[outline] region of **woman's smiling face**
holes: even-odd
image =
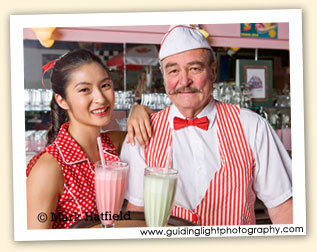
[[[62,107],[66,109],[71,123],[79,123],[83,125],[100,127],[106,125],[110,122],[114,104],[114,96],[113,83],[107,71],[103,67],[96,63],[92,62],[83,65],[74,70],[70,75],[69,81],[66,90],[66,98],[64,99],[60,97],[57,99]]]

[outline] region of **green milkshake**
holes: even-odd
[[[177,171],[173,169],[169,169],[165,173],[164,168],[150,167],[145,168],[144,187],[144,206],[145,218],[147,226],[154,227],[161,227],[166,225],[173,205],[175,195],[177,180]]]

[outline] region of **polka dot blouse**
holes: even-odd
[[[94,165],[87,157],[81,148],[67,131],[69,123],[65,123],[61,127],[58,135],[55,141],[41,152],[33,157],[27,166],[27,176],[28,176],[32,168],[43,153],[47,152],[53,156],[59,163],[63,172],[64,182],[64,189],[63,193],[59,199],[55,213],[55,217],[53,223],[53,228],[58,229],[67,228],[77,221],[74,217],[72,219],[70,216],[76,216],[82,219],[98,214],[95,197],[95,184]],[[119,160],[114,146],[109,137],[104,132],[101,135],[104,155],[106,160]]]

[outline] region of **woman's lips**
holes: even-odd
[[[104,116],[107,112],[109,108],[110,107],[105,107],[103,108],[99,108],[91,111],[92,114],[98,116]]]

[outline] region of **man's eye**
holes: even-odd
[[[196,67],[192,67],[190,70],[194,72],[200,71],[200,68]]]
[[[169,71],[169,74],[173,74],[177,73],[177,69],[173,69]]]

